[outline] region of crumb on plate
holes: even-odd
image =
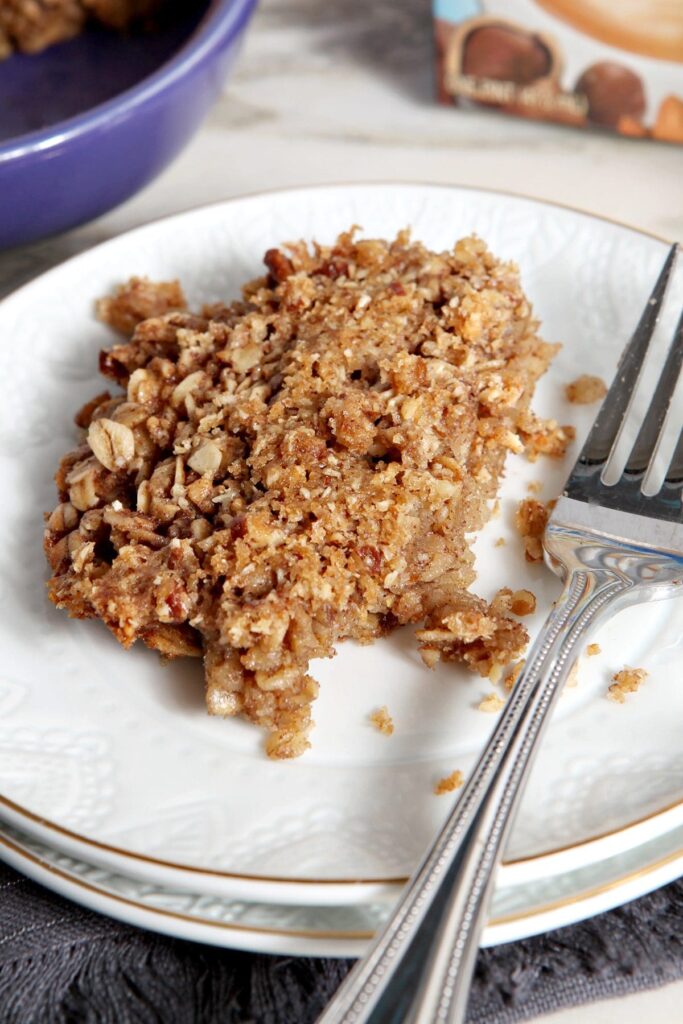
[[[616,673],[612,677],[613,681],[607,692],[608,698],[616,703],[625,703],[627,693],[635,693],[643,681],[650,674],[644,669],[631,669],[627,667]]]
[[[596,656],[601,653],[601,646],[597,643],[592,643],[587,646],[586,651],[586,655],[590,657]]]
[[[521,617],[535,613],[537,603],[535,595],[530,590],[524,589],[513,591],[509,588],[505,587],[499,590],[493,599],[492,605],[503,613],[510,612],[515,615]]]
[[[369,717],[375,729],[385,735],[389,736],[393,734],[394,730],[394,725],[393,720],[388,710],[387,706],[382,706],[371,713]]]
[[[511,691],[519,678],[526,664],[526,659],[520,659],[520,660],[512,664],[504,680],[504,687],[507,691]]]
[[[608,699],[621,704],[625,703],[626,694],[637,691],[642,683],[649,673],[644,668],[634,668],[626,667],[613,675],[613,683],[609,686],[607,694]]]
[[[539,455],[543,454],[558,459],[564,456],[570,443],[574,440],[576,434],[575,427],[568,425],[561,426],[553,419],[541,420],[529,410],[520,425],[525,449],[529,461],[535,462]]]
[[[464,780],[463,773],[459,770],[454,770],[453,772],[437,781],[434,787],[434,795],[443,795],[454,791],[462,787]]]
[[[566,386],[565,391],[568,401],[573,404],[590,404],[604,398],[607,392],[607,388],[604,382],[600,377],[584,374]]]
[[[525,559],[530,562],[541,562],[543,558],[542,538],[549,518],[550,503],[544,503],[534,498],[526,498],[519,502],[516,512],[515,521],[517,530],[524,541]]]
[[[501,710],[505,706],[505,702],[496,692],[491,692],[482,699],[478,706],[478,710],[481,711],[491,713],[495,713]]]

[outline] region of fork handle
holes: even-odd
[[[526,665],[476,766],[437,839],[417,868],[383,932],[376,938],[365,958],[356,965],[320,1018],[317,1024],[457,1024],[464,1020],[470,982],[493,883],[494,874],[545,724],[571,668],[579,645],[598,620],[608,616],[630,587],[621,575],[605,569],[574,569],[567,576],[562,594],[551,611],[527,658]]]

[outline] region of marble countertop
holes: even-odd
[[[454,110],[434,104],[429,0],[262,0],[234,75],[206,123],[178,160],[158,179],[130,202],[95,222],[59,238],[0,257],[0,293],[75,252],[152,219],[212,201],[269,188],[315,183],[377,180],[413,180],[481,186],[545,198],[613,218],[672,239],[683,238],[683,147],[629,139],[514,119],[493,113]],[[683,982],[655,992],[552,1015],[538,1024],[607,1024],[637,1024],[644,1016],[663,1024],[680,1022]]]

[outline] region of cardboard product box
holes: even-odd
[[[446,104],[486,106],[515,115],[585,127],[611,130],[629,136],[683,143],[683,0],[433,0],[437,61],[438,100]]]

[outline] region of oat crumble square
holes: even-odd
[[[542,341],[514,265],[497,261],[478,238],[464,238],[448,252],[434,253],[402,231],[393,242],[358,238],[351,230],[330,246],[295,244],[266,252],[267,275],[245,286],[242,300],[187,313],[178,284],[155,285],[137,278],[99,305],[102,317],[131,336],[101,353],[100,368],[118,391],[97,395],[76,417],[85,437],[63,460],[56,475],[59,503],[48,519],[44,545],[51,567],[50,598],[73,617],[99,617],[126,648],[138,639],[165,656],[203,656],[208,712],[223,716],[240,714],[267,730],[266,753],[275,758],[298,757],[306,748],[317,684],[307,670],[312,659],[333,656],[335,642],[348,638],[367,643],[404,623],[424,624],[417,634],[425,663],[452,658],[491,679],[523,651],[528,638],[524,625],[467,591],[474,578],[471,536],[488,519],[507,452],[557,452],[558,425],[545,426],[528,408],[533,389],[557,348]]]

